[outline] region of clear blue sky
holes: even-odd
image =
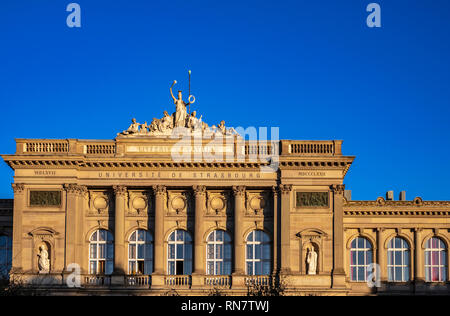
[[[210,125],[224,119],[229,126],[278,126],[283,139],[344,139],[343,152],[356,158],[345,180],[355,199],[374,199],[389,190],[406,190],[408,200],[418,195],[429,200],[449,200],[450,109],[450,0],[399,0],[377,1],[381,6],[382,28],[374,29],[366,27],[366,7],[372,0],[272,1],[209,1],[77,0],[81,7],[81,28],[67,28],[66,23],[68,0],[2,0],[0,4],[0,133],[0,153],[15,153],[15,138],[60,138],[113,139],[118,131],[128,128],[132,116],[143,122],[162,115],[163,110],[174,108],[167,89],[175,78],[184,90],[187,86],[187,70],[192,68],[192,91],[196,98],[195,108]],[[12,198],[13,171],[2,162],[0,166],[0,198]]]

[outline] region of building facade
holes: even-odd
[[[95,293],[114,294],[162,295],[175,292],[181,295],[207,295],[213,291],[229,295],[243,295],[256,286],[278,286],[287,295],[444,294],[450,293],[448,251],[450,243],[450,202],[423,201],[419,199],[396,201],[390,196],[372,201],[352,201],[344,186],[344,178],[355,157],[342,154],[342,141],[246,141],[235,131],[220,124],[210,127],[195,118],[195,113],[184,116],[177,112],[147,125],[133,121],[129,129],[121,133],[113,140],[84,140],[16,139],[16,154],[1,156],[14,171],[14,200],[1,200],[0,207],[2,266],[12,280],[20,280],[31,287],[56,293],[77,294]],[[188,130],[174,136],[177,126]]]

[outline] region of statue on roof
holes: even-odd
[[[124,137],[160,136],[171,136],[174,129],[179,128],[186,129],[186,133],[199,133],[212,136],[215,135],[231,136],[237,134],[233,128],[227,128],[223,119],[217,126],[213,125],[210,127],[209,125],[202,121],[202,115],[197,116],[197,111],[190,112],[187,107],[195,102],[195,97],[190,94],[190,84],[189,87],[189,95],[187,103],[182,100],[182,90],[178,91],[178,97],[175,97],[172,90],[177,81],[174,80],[169,90],[175,106],[175,112],[171,115],[166,111],[164,111],[164,115],[161,119],[155,118],[148,125],[146,121],[144,124],[137,123],[135,118],[132,119],[132,123],[128,129],[122,132],[117,134],[117,136]],[[189,70],[189,77],[191,73]]]

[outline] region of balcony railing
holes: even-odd
[[[248,286],[269,286],[273,283],[272,282],[273,277],[268,275],[263,275],[259,276],[249,276],[245,277],[245,285]]]
[[[166,286],[179,287],[190,287],[192,283],[192,280],[190,275],[179,275],[175,276],[165,276],[165,282],[164,282]]]
[[[231,285],[231,276],[227,275],[213,275],[209,276],[205,276],[204,280],[204,284],[208,286],[221,287],[230,287]]]
[[[175,139],[166,140],[163,147],[160,143],[156,143],[151,139],[140,139],[133,142],[122,140],[104,140],[48,139],[16,139],[16,154],[37,155],[47,154],[68,155],[107,156],[122,156],[131,153],[134,155],[156,152],[159,154],[172,154],[172,146],[179,145]],[[236,140],[233,145],[222,143],[218,143],[213,145],[206,142],[201,144],[210,151],[212,146],[218,146],[220,150],[213,150],[218,156],[220,152],[228,157],[228,153],[235,157],[240,157],[243,155],[246,159],[255,157],[262,158],[268,158],[274,155],[291,156],[331,156],[342,155],[342,140],[327,140],[323,141],[315,140],[304,140],[256,141],[252,140],[240,141]],[[186,146],[199,146],[191,142]],[[195,148],[190,148],[193,153]],[[133,149],[131,152],[128,147]]]
[[[151,276],[147,275],[127,275],[125,278],[125,284],[126,286],[135,287],[149,287],[151,284]]]
[[[86,286],[107,286],[111,285],[111,276],[101,275],[85,275],[83,278],[83,284]]]

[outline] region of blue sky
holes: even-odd
[[[381,7],[381,28],[368,28],[366,7],[371,1],[351,0],[293,1],[195,1],[116,0],[112,1],[76,0],[81,7],[81,28],[68,28],[66,6],[72,1],[50,0],[2,0],[0,4],[0,102],[2,114],[0,118],[0,153],[15,153],[15,138],[57,138],[110,139],[127,127],[132,116],[143,122],[162,115],[163,110],[173,110],[168,88],[175,78],[184,91],[187,87],[187,70],[192,68],[192,92],[196,97],[195,110],[211,125],[224,119],[229,126],[279,126],[281,139],[344,139],[343,152],[356,158],[345,180],[347,189],[352,189],[353,199],[374,199],[393,189],[397,198],[399,190],[406,190],[408,200],[420,195],[427,200],[449,200],[450,108],[450,0],[401,0],[377,1]],[[0,166],[0,198],[12,198],[13,172],[3,162]]]

